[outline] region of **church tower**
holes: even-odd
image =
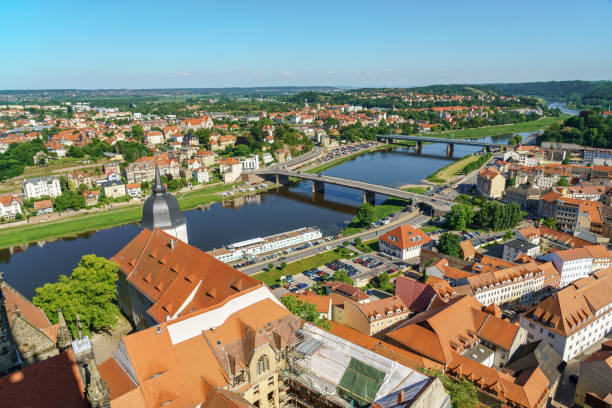
[[[177,200],[172,194],[168,193],[165,187],[162,183],[159,168],[156,163],[155,170],[155,184],[152,190],[152,194],[146,200],[143,207],[143,214],[141,226],[152,231],[156,228],[158,228],[188,244],[186,220],[181,211]]]

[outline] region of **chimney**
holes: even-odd
[[[170,239],[170,242],[169,243],[171,251],[175,248],[176,243],[176,239]]]
[[[399,390],[397,396],[397,404],[400,404],[404,402],[404,390],[402,389],[403,390]]]

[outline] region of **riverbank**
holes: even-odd
[[[49,223],[29,224],[20,227],[10,228],[0,231],[0,249],[5,248],[24,245],[32,243],[69,237],[88,232],[111,228],[130,223],[138,222],[142,217],[142,202],[118,209],[92,214],[67,218]],[[203,205],[207,205],[225,200],[229,200],[252,194],[247,192],[225,197],[221,196],[220,193],[230,190],[236,185],[233,184],[215,186],[192,191],[176,196],[182,211],[189,210]],[[257,193],[268,190],[261,188]],[[268,189],[276,187],[269,185]]]
[[[457,138],[481,138],[491,136],[497,136],[505,134],[514,133],[533,132],[545,130],[553,124],[559,121],[563,121],[571,116],[563,113],[558,117],[554,117],[548,116],[532,121],[513,124],[489,126],[485,127],[460,129],[460,130],[449,131],[437,133],[431,133],[431,135],[436,137]]]
[[[397,198],[389,198],[374,208],[374,220],[377,221],[386,217],[391,214],[401,210],[410,204],[410,201]],[[363,231],[366,227],[362,226],[356,215],[351,222],[343,230],[342,232],[343,238]]]
[[[439,169],[431,175],[427,177],[427,181],[434,183],[445,183],[450,180],[458,176],[458,173],[462,171],[468,164],[478,161],[482,157],[480,156],[468,155]]]

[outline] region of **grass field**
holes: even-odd
[[[75,235],[84,232],[110,228],[133,222],[138,222],[142,216],[142,206],[139,204],[131,206],[95,214],[74,217],[68,220],[45,223],[33,224],[0,230],[0,248],[4,248],[34,242]],[[199,190],[193,191],[177,197],[182,210],[191,209],[203,204],[220,201],[219,192],[230,189],[233,185],[221,185]]]
[[[373,239],[373,240],[361,242],[361,243],[354,245],[357,249],[365,253],[369,253],[374,251],[378,251],[378,239]]]
[[[306,270],[321,266],[334,260],[345,259],[350,257],[351,251],[343,247],[325,252],[291,263],[287,264],[287,268],[281,269],[276,268],[253,275],[253,277],[265,283],[270,286],[276,283],[279,283],[280,276],[293,275],[300,273]]]
[[[406,187],[401,190],[417,194],[424,194],[426,191],[426,187]]]
[[[395,212],[400,210],[409,205],[409,201],[395,198],[391,198],[386,200],[379,205],[374,207],[375,220],[379,220]],[[343,229],[342,235],[345,236],[351,235],[363,231],[364,227],[360,225],[356,216],[347,227]]]
[[[432,136],[441,137],[452,137],[454,133],[454,138],[478,138],[490,136],[494,136],[509,133],[531,132],[546,129],[557,121],[562,121],[568,118],[571,115],[562,114],[558,117],[551,117],[547,116],[534,121],[525,122],[514,124],[492,126],[457,130],[438,133],[433,133]]]
[[[461,159],[451,163],[441,168],[435,172],[431,175],[426,178],[429,180],[439,182],[445,182],[459,174],[464,167],[470,163],[478,160],[480,156],[469,155]]]

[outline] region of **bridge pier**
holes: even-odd
[[[448,159],[451,159],[453,155],[454,149],[454,144],[452,143],[448,143],[447,145],[447,149],[446,154]]]
[[[322,181],[313,180],[312,183],[312,193],[319,193],[323,194],[325,189],[325,183],[321,182]]]
[[[363,203],[368,203],[372,205],[375,205],[375,193],[370,191],[363,191]]]
[[[422,141],[416,141],[415,149],[415,153],[418,154],[420,154],[422,149]]]
[[[278,174],[277,173],[275,181],[277,183],[275,184],[285,185],[289,185],[289,176]]]

